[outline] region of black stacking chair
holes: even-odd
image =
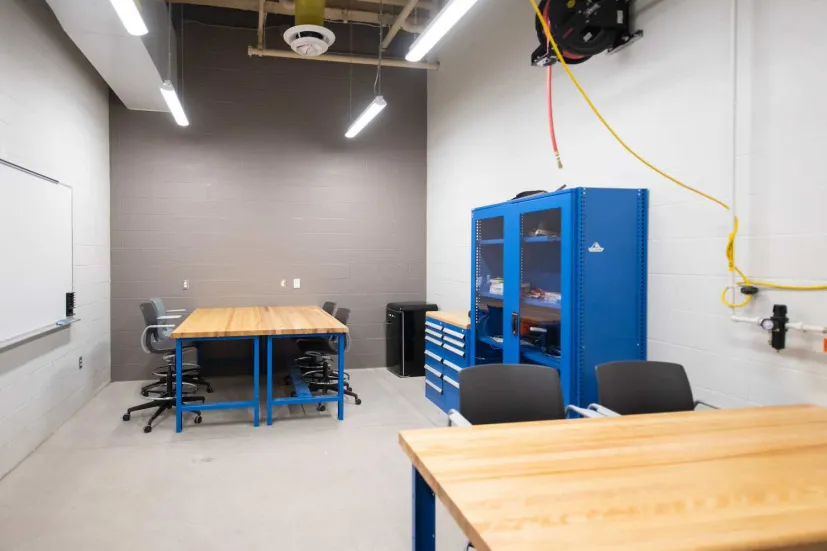
[[[545,420],[565,419],[566,414],[559,375],[556,369],[543,366],[523,364],[487,364],[465,368],[460,372],[459,383],[459,412],[452,410],[449,415],[449,423],[453,425],[477,425]]]
[[[622,415],[694,411],[700,404],[716,410],[715,406],[694,399],[689,381],[683,366],[679,364],[654,361],[621,361],[602,364],[596,367],[599,405]]]
[[[337,303],[328,301],[329,302],[325,302],[322,306],[322,309],[327,313],[333,315],[334,312],[336,308],[336,304]]]
[[[337,337],[327,339],[309,339],[298,343],[303,355],[295,361],[303,373],[303,377],[311,392],[321,392],[325,394],[330,391],[338,393],[338,371],[333,364],[332,355],[338,355]],[[361,400],[349,384],[350,374],[345,372],[344,394],[354,398],[357,405],[361,404]],[[339,308],[334,316],[340,323],[347,325],[349,318],[350,310],[346,308]],[[325,404],[318,404],[319,411],[325,411]],[[345,342],[349,344],[349,334]]]
[[[140,305],[141,310],[146,326],[141,336],[141,344],[144,351],[149,354],[162,355],[165,361],[165,376],[163,392],[158,392],[148,401],[142,404],[128,408],[123,417],[123,421],[129,421],[134,411],[157,408],[152,416],[144,427],[144,432],[149,433],[152,429],[152,424],[164,411],[174,408],[176,404],[175,387],[175,345],[172,339],[161,337],[159,330],[167,329],[173,324],[159,324],[155,307],[150,301]],[[188,394],[182,397],[185,403],[197,402],[204,403],[205,397]],[[189,393],[195,391],[196,387],[195,383],[182,382],[182,390]],[[200,423],[202,419],[199,411],[195,411],[195,424]]]

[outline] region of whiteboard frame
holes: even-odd
[[[72,317],[54,321],[55,323],[30,331],[2,341],[0,341],[0,352],[10,349],[41,337],[66,328],[81,319],[79,318]],[[71,226],[70,232],[72,245],[71,258],[72,265],[71,276],[71,292],[74,292],[74,192],[73,187],[60,181],[11,162],[0,157],[0,164],[59,186],[69,189],[71,201],[71,210],[70,214]]]

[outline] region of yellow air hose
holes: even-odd
[[[677,185],[706,199],[713,202],[727,210],[732,210],[729,205],[717,198],[684,183],[655,166],[649,162],[636,152],[624,141],[600,113],[569,67],[562,54],[540,9],[536,0],[529,0],[543,28],[545,34],[554,51],[557,58],[568,76],[578,91],[599,120],[623,148],[639,161],[655,172]],[[735,263],[735,243],[739,227],[738,218],[734,216],[734,225],[732,231],[729,235],[726,250],[726,254],[729,271],[737,273],[743,279],[736,284],[740,286],[754,286],[785,290],[802,291],[816,291],[827,290],[827,285],[801,286],[784,285],[767,282],[750,280]],[[741,303],[730,303],[726,297],[729,287],[723,290],[721,297],[723,303],[730,308],[737,308],[745,306],[751,301],[753,295],[747,295]]]

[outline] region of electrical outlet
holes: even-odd
[[[79,356],[78,361],[78,369],[82,369],[83,367],[83,357],[81,356]]]
[[[293,287],[294,289],[298,289],[302,286],[301,285],[300,279],[296,278],[297,279],[293,279]]]
[[[188,290],[189,288],[189,281],[190,280],[187,279],[183,280],[182,287],[183,290]]]
[[[282,279],[281,282],[281,287],[286,287],[286,279]]]

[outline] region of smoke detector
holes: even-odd
[[[302,56],[313,57],[324,54],[335,41],[335,34],[327,28],[321,26],[305,24],[291,27],[283,35],[285,42],[290,46],[292,50]]]

